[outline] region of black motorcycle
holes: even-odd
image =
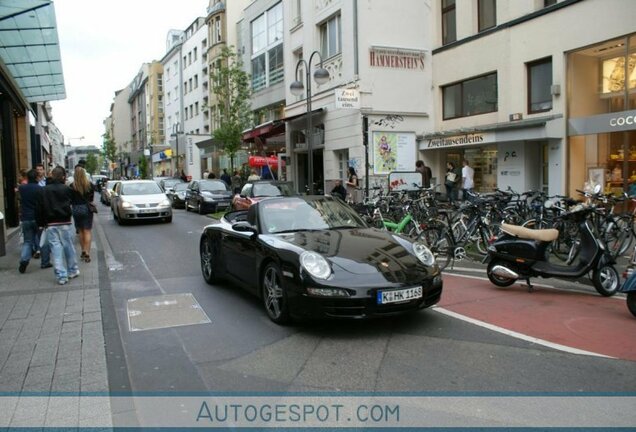
[[[592,280],[595,288],[602,296],[612,296],[618,292],[620,285],[620,276],[614,266],[615,261],[601,240],[594,235],[588,217],[590,213],[596,210],[592,207],[581,207],[558,217],[571,218],[579,227],[581,247],[577,260],[571,265],[560,265],[547,261],[550,254],[549,247],[559,236],[559,231],[555,229],[534,230],[519,226],[502,224],[500,229],[504,234],[489,246],[486,260],[488,264],[487,273],[489,280],[494,284],[501,287],[510,286],[519,279],[525,279],[531,291],[530,277],[535,277],[577,279],[592,271]]]

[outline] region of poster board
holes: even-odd
[[[419,190],[422,186],[422,173],[415,171],[394,171],[389,174],[388,178],[389,186],[389,191],[401,191],[405,190],[410,191],[414,191]]]
[[[416,136],[414,132],[373,131],[373,174],[388,174],[395,171],[410,171],[414,169],[416,152]]]

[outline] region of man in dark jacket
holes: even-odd
[[[21,228],[23,236],[23,242],[19,266],[19,272],[24,274],[29,263],[33,250],[37,250],[40,248],[35,243],[39,241],[38,230],[38,225],[36,221],[36,205],[38,197],[42,190],[41,186],[38,183],[38,174],[37,170],[33,169],[27,172],[27,183],[19,186],[21,213],[20,217],[21,221]],[[42,249],[42,256],[41,267],[46,268],[51,267],[48,246]]]
[[[432,173],[430,167],[426,166],[422,160],[418,160],[416,163],[416,171],[420,173],[422,176],[422,187],[425,188],[430,188],[430,182],[432,175]]]
[[[74,278],[80,275],[77,263],[76,253],[74,248],[72,222],[72,211],[71,206],[72,192],[70,188],[65,185],[66,175],[65,170],[58,166],[52,170],[51,183],[43,188],[38,200],[36,216],[38,224],[46,227],[46,236],[51,249],[53,260],[54,269],[58,284],[63,285],[67,283],[69,278]]]

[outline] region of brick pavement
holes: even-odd
[[[61,425],[74,427],[90,425],[93,420],[102,425],[111,423],[110,408],[104,410],[104,404],[91,404],[89,399],[77,397],[85,393],[107,395],[109,389],[100,299],[98,262],[95,241],[97,237],[94,229],[90,263],[80,262],[81,275],[63,286],[57,285],[52,268],[40,270],[40,261],[32,259],[24,275],[18,272],[20,245],[20,233],[10,232],[6,256],[0,258],[0,395],[0,425],[15,426],[48,426]],[[34,397],[13,398],[20,395],[47,396],[51,394],[56,397],[43,403]],[[76,240],[76,250],[80,250]]]

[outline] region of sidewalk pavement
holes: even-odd
[[[32,259],[23,275],[18,272],[20,249],[20,233],[11,232],[7,245],[7,255],[0,258],[0,396],[34,395],[75,396],[85,392],[107,394],[109,390],[99,286],[98,255],[94,241],[91,250],[92,261],[88,263],[79,262],[81,275],[62,286],[57,284],[52,268],[40,269],[40,259]],[[4,398],[0,412],[0,423],[18,427],[36,424],[43,426],[55,426],[63,417],[65,425],[86,426],[96,419],[100,425],[110,421],[110,411],[81,402],[80,398],[63,398],[63,404],[50,402],[34,410],[28,398]],[[95,230],[99,220],[95,217],[93,237],[95,242],[97,236]],[[10,407],[6,408],[7,400],[15,400]],[[75,246],[79,256],[79,245],[77,237]]]

